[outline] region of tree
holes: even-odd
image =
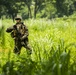
[[[45,0],[34,0],[35,4],[34,9],[34,18],[36,18],[36,14],[39,13],[37,12],[43,9],[45,5]]]
[[[28,9],[28,14],[29,18],[32,18],[32,14],[31,11],[32,13],[31,8],[32,0],[22,0],[20,1],[24,2]]]
[[[18,0],[14,1],[14,0],[9,1],[11,0],[8,0],[4,1],[6,0],[1,0],[0,5],[1,3],[0,7],[1,5],[1,9],[0,10],[3,11],[4,11],[4,12],[2,12],[1,11],[0,16],[1,14],[2,13],[3,13],[6,12],[4,13],[7,13],[11,18],[12,16],[13,22],[15,17],[19,11],[20,10],[22,9],[22,2],[19,2]],[[6,10],[5,11],[3,9],[5,8]]]
[[[55,1],[54,5],[57,10],[56,15],[57,13],[59,17],[63,16],[64,15],[69,16],[70,15],[70,11],[71,7],[73,4],[73,0],[52,0]]]
[[[55,17],[55,14],[57,16],[58,14],[58,17],[61,17],[65,15],[68,16],[72,14],[73,14],[74,11],[76,11],[76,0],[0,0],[0,19],[1,17],[2,16],[8,14],[6,15],[13,19],[13,22],[15,17],[18,13],[22,13],[20,14],[23,15],[25,17],[26,16],[28,18],[33,18],[34,17],[35,18],[40,17],[41,18],[45,17],[50,18]]]
[[[6,7],[8,11],[7,12],[12,18],[14,22],[15,15],[16,16],[19,11],[19,10],[23,9],[21,7],[22,4],[19,2],[13,1],[15,0],[10,1],[8,0],[5,6],[6,6]]]

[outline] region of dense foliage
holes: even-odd
[[[76,75],[76,41],[76,19],[64,18],[58,18],[50,20],[45,19],[41,19],[37,20],[29,19],[28,21],[26,20],[24,21],[25,23],[28,27],[30,35],[29,36],[29,40],[30,44],[33,49],[33,52],[31,56],[28,55],[26,50],[23,47],[21,53],[19,56],[14,54],[13,51],[14,44],[13,40],[9,34],[5,32],[5,29],[11,25],[13,24],[11,20],[3,20],[3,25],[2,29],[0,26],[0,33],[2,32],[4,33],[0,34],[0,74],[3,75]]]
[[[60,17],[64,16],[68,16],[72,14],[76,11],[76,0],[0,0],[0,9],[1,13],[0,11],[0,17],[6,16],[4,17],[8,18],[12,18],[14,21],[14,17],[18,14],[23,15],[21,16],[25,19],[26,18],[44,18],[42,17],[49,18]]]

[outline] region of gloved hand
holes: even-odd
[[[25,35],[20,38],[22,40],[23,40],[28,36]]]
[[[24,46],[26,44],[23,42],[21,42],[21,45]]]

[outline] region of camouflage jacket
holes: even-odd
[[[28,29],[26,26],[27,25],[24,25],[21,21],[20,23],[16,23],[16,24],[8,28],[7,28],[6,32],[11,33],[12,38],[19,39],[19,40],[22,39],[20,40],[28,39],[28,34],[29,36]]]

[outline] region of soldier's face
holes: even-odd
[[[16,20],[16,23],[18,23],[22,20]]]

